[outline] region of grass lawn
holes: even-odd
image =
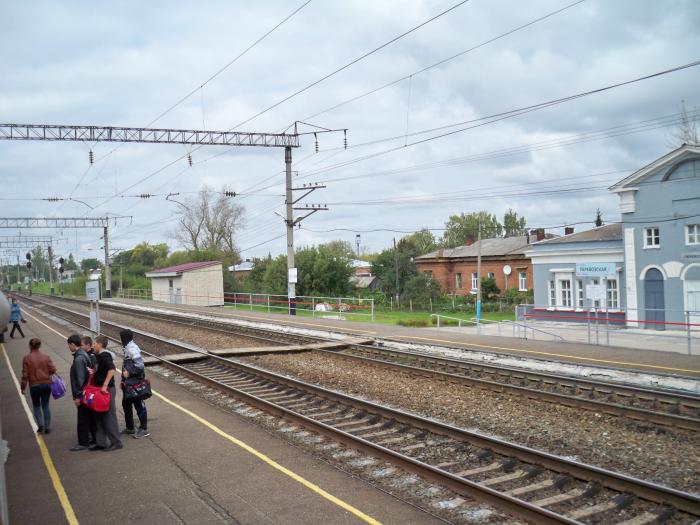
[[[422,311],[384,310],[376,309],[374,313],[374,322],[386,324],[402,324],[432,326],[430,312]],[[515,319],[514,312],[482,312],[482,319],[496,321]],[[267,306],[261,305],[253,305],[251,310],[250,305],[243,304],[235,305],[227,303],[226,307],[233,310],[242,311],[268,312]],[[297,309],[297,316],[304,317],[333,318],[337,316],[337,312],[313,312],[306,310]],[[467,321],[475,317],[475,312],[443,312],[439,315]],[[369,314],[355,314],[348,312],[343,314],[343,318],[347,320],[365,322],[371,322]],[[287,308],[270,308],[269,312],[286,316]],[[445,323],[444,319],[440,323]]]

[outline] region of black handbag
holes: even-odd
[[[125,399],[130,400],[144,400],[150,398],[152,394],[150,382],[147,378],[136,378],[138,379],[127,378],[123,385],[123,394]]]

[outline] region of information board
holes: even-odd
[[[296,268],[289,268],[288,271],[288,283],[293,284],[291,283],[295,284],[299,281],[297,281],[298,273],[298,269]]]
[[[606,297],[606,286],[598,284],[588,284],[585,286],[586,294],[586,298],[592,301],[605,301]]]
[[[86,297],[90,300],[96,301],[100,299],[100,282],[96,280],[92,281],[87,281],[85,287],[86,293]]]

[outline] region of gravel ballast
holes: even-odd
[[[631,420],[483,390],[432,379],[413,377],[402,371],[395,371],[328,354],[305,353],[293,355],[257,356],[241,360],[305,381],[401,409],[534,448],[686,491],[700,493],[700,433],[635,422]]]

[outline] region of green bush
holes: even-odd
[[[428,327],[428,321],[421,319],[408,319],[406,320],[398,320],[396,323],[397,325],[409,327]]]

